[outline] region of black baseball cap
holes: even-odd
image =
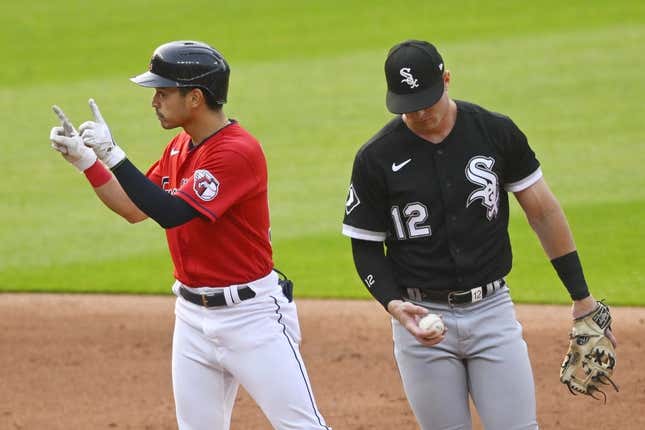
[[[432,106],[440,99],[444,91],[443,73],[444,69],[443,59],[433,44],[424,41],[414,40],[407,40],[392,47],[385,62],[385,72],[387,83],[386,106],[390,112],[398,114],[413,112]]]

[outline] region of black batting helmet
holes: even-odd
[[[140,86],[156,88],[167,87],[198,87],[210,93],[218,104],[226,104],[230,70],[229,66],[222,55],[212,47],[204,43],[195,41],[174,41],[159,46],[154,52],[149,64],[149,71],[130,79]]]

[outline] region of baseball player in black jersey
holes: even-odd
[[[358,151],[354,163],[343,225],[343,234],[350,237],[356,270],[370,292],[392,316],[395,356],[412,410],[423,430],[472,428],[468,399],[470,395],[487,430],[537,429],[534,383],[528,353],[504,277],[511,271],[512,259],[508,229],[509,211],[508,192],[514,194],[573,301],[572,312],[574,319],[595,310],[596,301],[589,293],[573,239],[563,211],[544,180],[540,165],[524,134],[511,119],[471,103],[450,99],[448,92],[451,76],[434,45],[410,39],[391,48],[385,63],[388,110],[397,115]],[[420,328],[418,320],[429,312],[441,315],[445,326],[443,333]]]

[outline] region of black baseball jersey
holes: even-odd
[[[539,164],[524,135],[509,118],[467,102],[457,101],[457,116],[453,129],[441,143],[434,144],[419,137],[407,127],[400,116],[394,118],[359,150],[355,158],[343,224],[343,234],[352,238],[385,242],[386,252],[399,288],[416,288],[440,290],[461,289],[476,287],[503,277],[511,270],[512,258],[508,229],[509,209],[507,192],[521,191],[538,181],[542,175]]]

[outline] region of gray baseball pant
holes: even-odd
[[[537,430],[535,388],[526,344],[522,337],[522,328],[516,317],[514,307],[508,288],[504,287],[480,302],[458,305],[424,302],[415,302],[442,316],[447,328],[446,338],[440,343],[431,347],[422,346],[398,321],[393,320],[394,351],[406,395],[418,422],[423,430],[468,430],[472,429],[469,399],[470,395],[486,430]]]

